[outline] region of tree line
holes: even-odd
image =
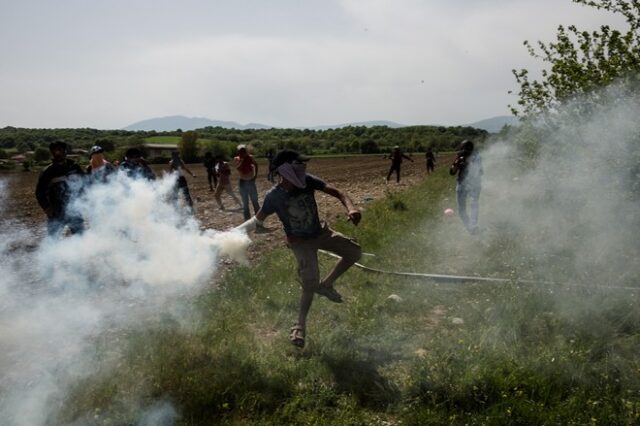
[[[250,129],[242,130],[217,127],[210,127],[184,132],[179,130],[167,132],[147,131],[101,130],[85,128],[75,129],[34,129],[9,127],[0,128],[0,150],[4,151],[5,158],[11,152],[23,153],[31,151],[48,156],[48,144],[54,140],[63,139],[75,149],[87,149],[96,144],[101,145],[107,152],[119,154],[128,147],[136,146],[140,147],[149,142],[150,138],[161,136],[179,137],[181,151],[186,161],[197,161],[207,152],[230,156],[241,143],[251,145],[255,155],[262,156],[271,150],[275,151],[285,148],[295,149],[310,155],[343,154],[372,154],[389,151],[393,146],[398,145],[406,152],[424,152],[428,148],[438,151],[451,151],[456,149],[462,140],[469,139],[481,143],[489,136],[487,131],[466,126],[410,126],[398,128],[392,128],[385,126],[350,126],[339,128],[322,130],[300,129]]]

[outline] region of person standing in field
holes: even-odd
[[[336,303],[342,302],[342,297],[334,287],[334,282],[361,257],[361,247],[352,239],[331,229],[327,224],[320,221],[315,196],[315,191],[321,191],[338,199],[346,209],[349,220],[356,226],[361,218],[361,213],[346,194],[317,177],[306,173],[306,162],[308,158],[294,151],[282,150],[273,159],[273,166],[281,178],[280,182],[267,192],[262,207],[254,217],[238,227],[247,231],[259,226],[270,215],[275,213],[282,223],[286,236],[287,245],[292,251],[297,261],[298,273],[302,288],[297,322],[292,326],[289,338],[291,343],[298,347],[304,347],[306,334],[306,321],[315,293],[321,295]],[[320,249],[334,253],[342,257],[326,277],[320,281],[317,253]]]
[[[217,176],[215,170],[215,160],[211,152],[207,152],[204,157],[203,166],[205,167],[207,174],[207,178],[210,190],[210,191],[214,191],[214,189],[217,185]]]
[[[228,164],[222,155],[218,155],[216,158],[216,162],[215,169],[219,180],[214,193],[214,197],[219,206],[220,210],[225,210],[221,200],[222,191],[226,191],[229,196],[237,203],[239,207],[243,207],[240,201],[236,196],[233,191],[230,180],[231,170]]]
[[[274,183],[275,181],[275,172],[272,166],[274,154],[274,150],[270,149],[266,152],[266,156],[268,163],[268,173],[267,178],[269,182]]]
[[[69,209],[69,204],[78,194],[81,188],[84,174],[80,166],[72,160],[67,158],[67,144],[62,141],[55,141],[48,146],[52,156],[52,163],[43,170],[38,179],[35,192],[36,199],[48,218],[47,226],[49,236],[60,236],[67,226],[71,235],[84,232],[84,222],[82,217]]]
[[[464,140],[449,170],[450,175],[457,175],[457,180],[456,191],[458,211],[460,217],[469,233],[474,234],[478,233],[479,199],[481,188],[481,178],[483,171],[482,163],[480,155],[474,151],[474,145],[472,141],[468,140]],[[467,213],[467,200],[469,200],[469,213]]]
[[[112,173],[116,172],[116,168],[104,158],[104,149],[98,145],[94,145],[89,152],[89,158],[90,162],[85,171],[90,178],[91,183],[99,182],[103,183],[107,181],[107,179]]]
[[[429,174],[433,172],[434,171],[436,159],[431,147],[429,147],[426,152],[425,154],[426,162],[426,166],[427,174]]]
[[[187,167],[181,159],[177,151],[171,152],[172,158],[169,163],[169,166],[172,173],[176,173],[177,177],[175,189],[176,199],[177,201],[177,195],[181,192],[186,203],[191,211],[193,211],[193,202],[191,198],[186,178],[184,175],[185,171],[189,173],[195,179],[195,174]]]
[[[386,180],[387,182],[391,176],[394,171],[396,172],[396,180],[398,184],[400,181],[400,177],[401,165],[403,161],[403,158],[413,162],[413,159],[407,156],[401,151],[399,145],[395,145],[389,157],[391,160],[391,166],[387,175]]]
[[[246,221],[251,217],[250,213],[249,202],[250,200],[256,214],[260,208],[258,201],[258,197],[256,185],[256,180],[258,172],[258,165],[255,159],[248,151],[246,145],[242,144],[237,146],[238,154],[234,159],[234,164],[239,174],[239,190],[242,202],[244,219]]]

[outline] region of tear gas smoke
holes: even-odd
[[[613,85],[599,93],[599,104],[587,103],[579,99],[537,121],[523,124],[480,151],[483,161],[480,219],[481,235],[475,236],[467,235],[461,225],[458,236],[440,232],[443,237],[438,243],[444,251],[456,256],[455,265],[467,273],[502,275],[514,274],[521,278],[601,285],[635,285],[640,273],[637,260],[640,250],[637,234],[640,224],[638,188],[640,167],[640,131],[637,118],[640,113],[640,98],[626,95],[630,88]],[[503,265],[501,270],[477,270],[487,266]]]
[[[0,393],[0,417],[6,425],[41,425],[54,421],[57,407],[61,406],[67,385],[80,379],[96,368],[91,350],[97,337],[109,330],[133,327],[151,314],[169,310],[170,303],[178,297],[196,294],[211,280],[218,256],[225,254],[244,262],[244,252],[250,241],[245,233],[201,231],[196,220],[168,201],[174,188],[175,178],[170,176],[154,182],[130,179],[118,172],[108,184],[96,184],[86,188],[71,207],[83,215],[89,228],[82,234],[60,239],[46,239],[34,250],[24,249],[25,243],[34,239],[33,234],[16,223],[2,228],[0,242]],[[6,194],[5,184],[0,182],[0,198]],[[165,410],[164,419],[174,415]]]

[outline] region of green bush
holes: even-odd
[[[37,147],[35,151],[34,150],[33,160],[37,162],[41,162],[48,161],[51,157],[51,155],[48,149],[43,147]]]

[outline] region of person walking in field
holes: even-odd
[[[426,168],[427,174],[429,174],[433,172],[435,167],[436,158],[431,147],[429,147],[426,152],[425,154],[426,164]]]
[[[82,217],[69,209],[69,204],[78,194],[81,188],[84,174],[80,166],[72,160],[67,158],[67,144],[62,141],[55,141],[48,146],[52,156],[52,163],[43,170],[38,179],[35,192],[36,199],[47,217],[48,234],[55,237],[61,235],[66,226],[71,234],[78,234],[84,232],[84,222]]]
[[[217,176],[215,170],[215,160],[211,152],[207,152],[204,157],[203,166],[205,167],[207,174],[207,180],[209,185],[210,191],[214,191],[214,189],[217,185]]]
[[[251,217],[250,213],[249,202],[250,200],[255,214],[260,208],[256,184],[256,180],[258,172],[258,165],[255,159],[248,151],[246,145],[242,144],[237,146],[238,153],[234,160],[234,164],[239,174],[239,190],[242,202],[244,219],[246,221]]]
[[[280,182],[269,190],[265,196],[262,207],[255,216],[238,228],[249,230],[261,225],[268,216],[275,213],[283,225],[287,243],[296,258],[302,290],[297,321],[291,329],[289,339],[292,344],[301,348],[305,346],[306,328],[306,320],[315,294],[321,295],[336,303],[342,302],[342,297],[334,287],[334,282],[361,257],[361,247],[352,239],[331,229],[327,224],[320,221],[315,196],[315,191],[321,191],[338,199],[346,209],[349,220],[356,226],[361,219],[361,213],[346,194],[317,177],[306,173],[306,164],[307,158],[294,151],[282,150],[274,157],[273,166],[281,178]],[[320,280],[317,253],[320,249],[335,253],[341,258],[325,278]]]
[[[457,180],[456,191],[458,211],[460,217],[469,233],[474,234],[478,233],[479,199],[481,188],[481,178],[483,171],[482,163],[480,155],[474,151],[474,145],[472,141],[468,140],[464,140],[449,170],[450,175],[457,175]],[[467,200],[469,200],[469,213],[467,213]]]
[[[391,160],[391,166],[387,175],[386,180],[388,182],[391,176],[394,171],[396,172],[396,180],[398,184],[400,181],[400,177],[401,165],[404,158],[412,162],[413,162],[413,159],[407,156],[401,151],[399,145],[395,145],[389,157]]]
[[[193,211],[193,202],[189,190],[187,181],[184,175],[185,171],[195,178],[195,174],[184,164],[177,151],[171,152],[172,158],[169,163],[169,166],[172,173],[176,173],[177,177],[175,189],[176,201],[179,193],[181,193],[190,210]]]
[[[214,195],[215,198],[220,210],[225,210],[221,198],[222,191],[226,191],[229,196],[237,203],[239,207],[243,207],[240,201],[236,196],[233,191],[230,180],[231,171],[230,167],[221,154],[216,157],[216,164],[215,168],[218,179],[218,183]]]

